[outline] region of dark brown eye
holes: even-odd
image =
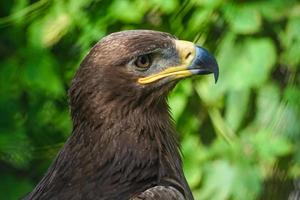
[[[136,61],[133,63],[139,68],[145,70],[149,68],[151,64],[151,57],[148,55],[142,55],[138,57],[137,57]]]

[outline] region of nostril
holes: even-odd
[[[185,59],[188,59],[191,54],[191,52],[190,52],[186,55]]]

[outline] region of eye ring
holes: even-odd
[[[136,67],[142,70],[146,70],[151,66],[152,62],[151,56],[148,54],[144,54],[146,55],[141,55],[137,57],[134,63]]]

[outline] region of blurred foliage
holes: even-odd
[[[286,199],[292,187],[292,180],[300,176],[300,74],[300,3],[295,0],[286,1],[276,0],[261,1],[181,0],[149,0],[145,1],[113,0],[1,0],[0,5],[0,114],[0,199],[16,199],[31,190],[43,175],[58,151],[71,132],[71,123],[68,109],[67,90],[73,75],[80,62],[91,46],[108,33],[128,29],[151,29],[169,32],[180,38],[193,41],[207,48],[216,55],[220,68],[219,82],[215,85],[211,76],[184,81],[178,85],[169,100],[182,144],[185,172],[190,185],[197,200],[280,199]]]

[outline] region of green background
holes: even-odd
[[[197,0],[186,1],[176,0],[133,0],[39,0],[1,0],[0,5],[0,185],[0,199],[16,199],[31,191],[43,175],[53,159],[71,132],[71,124],[68,107],[67,91],[71,80],[81,60],[91,47],[102,37],[112,32],[129,29],[152,29],[168,32],[175,35],[179,38],[192,41],[206,48],[216,56],[220,67],[220,80],[215,84],[212,76],[204,76],[182,82],[176,87],[169,100],[173,115],[176,121],[183,152],[185,173],[196,199],[201,200],[215,200],[286,199],[293,186],[291,181],[300,175],[300,74],[300,3],[292,0],[247,1]]]

